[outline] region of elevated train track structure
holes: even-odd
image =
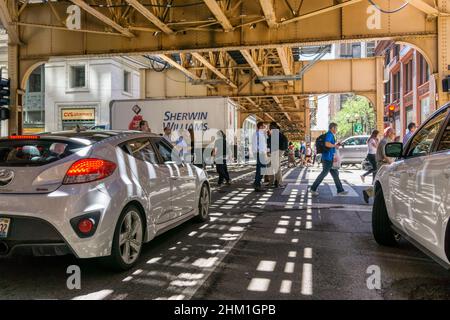
[[[18,0],[0,0],[0,21],[9,34],[9,71],[12,93],[9,132],[21,133],[21,112],[22,98],[28,77],[34,68],[54,56],[77,57],[82,56],[146,56],[174,69],[186,78],[186,83],[171,84],[166,80],[155,85],[155,79],[165,76],[150,68],[141,72],[141,96],[145,98],[171,96],[230,96],[241,106],[241,118],[254,113],[263,120],[280,122],[291,135],[304,136],[308,127],[309,109],[308,101],[311,95],[352,92],[368,97],[376,109],[378,127],[383,126],[383,58],[339,60],[321,60],[308,66],[309,61],[299,61],[299,47],[315,46],[320,50],[333,43],[370,41],[380,39],[388,39],[413,46],[423,54],[429,64],[438,93],[438,105],[448,101],[448,93],[443,91],[442,80],[450,73],[450,0],[256,0],[66,0],[62,1]]]

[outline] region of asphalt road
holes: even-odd
[[[331,177],[319,188],[320,196],[312,199],[306,189],[318,173],[318,168],[285,170],[286,189],[270,189],[262,193],[254,193],[251,187],[254,167],[232,167],[233,186],[214,188],[210,222],[201,224],[188,222],[164,234],[145,246],[139,263],[131,272],[113,273],[92,260],[77,260],[72,257],[18,257],[0,260],[0,299],[294,299],[450,299],[450,272],[445,270],[406,241],[402,241],[397,248],[378,247],[371,235],[371,208],[362,201],[361,194],[363,187],[357,170],[342,170],[341,177],[349,195],[336,197]],[[68,278],[67,269],[70,265],[79,265],[81,272],[81,289],[68,290],[66,283]],[[380,271],[380,289],[368,288],[367,281],[374,269]]]

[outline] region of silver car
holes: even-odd
[[[368,152],[368,148],[367,141],[369,137],[368,135],[362,135],[358,136],[352,136],[342,141],[342,148],[339,149],[340,157],[341,155],[343,165],[352,164],[361,164],[367,156]]]
[[[192,218],[202,222],[208,219],[210,199],[210,187],[205,172],[199,168],[182,162],[171,145],[158,135],[128,131],[91,131],[79,132],[68,131],[31,136],[13,136],[0,139],[0,256],[9,256],[16,253],[39,255],[60,255],[73,253],[77,258],[91,258],[100,257],[116,269],[128,269],[136,263],[141,252],[142,244],[149,241],[159,234]]]

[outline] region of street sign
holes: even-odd
[[[362,133],[363,131],[363,127],[361,123],[355,123],[354,126],[354,132],[357,133]]]

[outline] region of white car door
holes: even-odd
[[[395,215],[396,224],[403,226],[405,232],[409,233],[412,222],[412,207],[415,190],[415,179],[417,168],[420,164],[421,159],[417,158],[406,158],[395,162],[388,171],[389,183],[389,190],[388,194],[391,202],[393,211]]]
[[[151,211],[155,222],[157,224],[163,223],[169,220],[173,210],[170,201],[170,188],[169,171],[166,167],[158,165],[158,159],[149,138],[140,138],[138,139],[134,139],[126,142],[124,150],[130,155],[129,165],[136,168],[132,171],[137,173],[135,179],[138,179],[139,183],[145,191],[150,200]]]
[[[439,256],[444,253],[443,232],[445,232],[442,227],[449,211],[448,204],[450,189],[450,125],[447,118],[449,108],[433,117],[421,130],[427,130],[418,136],[419,141],[413,140],[411,145],[414,149],[411,152],[418,148],[422,150],[427,148],[420,146],[424,144],[430,145],[429,149],[426,155],[422,157],[417,169],[416,180],[416,190],[413,205],[413,223],[416,239],[430,251]]]
[[[161,156],[165,166],[169,168],[171,184],[171,200],[173,211],[172,218],[176,218],[186,214],[191,213],[194,209],[197,176],[194,169],[191,164],[187,164],[182,162],[179,157],[176,157],[176,150],[174,153],[172,147],[162,139],[158,138],[153,138],[153,141]]]

